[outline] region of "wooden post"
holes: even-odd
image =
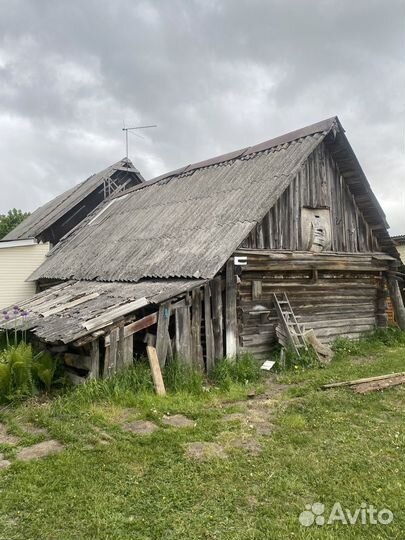
[[[156,350],[159,360],[160,366],[164,367],[166,360],[167,353],[168,347],[168,339],[169,335],[168,330],[170,319],[170,315],[171,311],[170,302],[167,302],[160,305],[159,310],[157,327],[156,346]]]
[[[400,328],[405,331],[405,309],[398,282],[395,278],[389,276],[388,284],[390,295],[393,305],[396,320]]]
[[[124,367],[129,367],[132,365],[133,361],[133,336],[131,333],[131,335],[125,338],[124,363]]]
[[[152,342],[148,335],[146,336],[147,342],[146,349],[151,371],[155,389],[158,395],[165,395],[166,393],[157,352],[155,347],[151,344]]]
[[[217,276],[211,281],[212,305],[212,319],[214,338],[214,359],[222,359],[224,355],[223,344],[223,314],[222,291],[222,280],[221,276]]]
[[[205,324],[206,346],[206,369],[208,374],[214,366],[215,353],[214,342],[213,328],[211,314],[211,296],[209,283],[204,286],[204,312]]]
[[[117,328],[110,331],[110,346],[106,348],[106,352],[104,366],[104,377],[110,376],[116,373],[117,367],[118,338],[119,333],[119,329]]]
[[[226,333],[226,356],[229,358],[234,358],[237,353],[237,324],[236,301],[236,278],[234,270],[234,261],[232,256],[226,263],[226,327],[225,325]]]
[[[200,288],[192,289],[192,304],[191,308],[192,314],[191,333],[192,341],[192,359],[193,363],[197,365],[204,370],[204,364],[201,343],[201,332],[202,310],[202,297]]]
[[[97,340],[92,341],[90,346],[91,350],[90,355],[90,368],[88,376],[89,379],[95,379],[99,377],[100,363],[99,339],[95,339]]]
[[[117,361],[117,371],[121,370],[124,368],[125,364],[125,350],[126,346],[124,334],[124,326],[120,326],[118,330],[118,340]]]
[[[184,305],[179,306],[175,311],[176,347],[176,355],[185,362],[191,365],[192,361],[191,346],[191,332],[190,309],[189,305],[184,301]]]

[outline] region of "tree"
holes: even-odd
[[[9,210],[7,214],[0,214],[0,239],[4,238],[7,234],[20,224],[24,219],[31,214],[20,211],[22,210],[13,209]]]

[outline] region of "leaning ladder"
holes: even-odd
[[[307,348],[307,344],[304,335],[304,326],[298,322],[290,303],[286,293],[273,293],[275,307],[279,319],[283,326],[289,342],[298,356],[300,356],[299,348],[302,347]]]

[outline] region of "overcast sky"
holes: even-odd
[[[158,128],[143,133],[144,138],[131,137],[130,157],[147,179],[182,165],[255,143],[337,114],[386,213],[393,234],[405,233],[405,99],[405,0],[73,0],[0,0],[0,213],[14,207],[29,211],[125,155],[122,125],[158,124]]]

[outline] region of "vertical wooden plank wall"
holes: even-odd
[[[310,155],[302,169],[297,174],[290,185],[262,220],[252,231],[240,247],[254,248],[298,250],[306,250],[302,242],[301,223],[301,208],[305,207],[316,208],[330,208],[331,216],[331,233],[332,243],[331,250],[338,252],[366,252],[379,251],[378,243],[373,233],[357,205],[332,156],[323,143]]]

